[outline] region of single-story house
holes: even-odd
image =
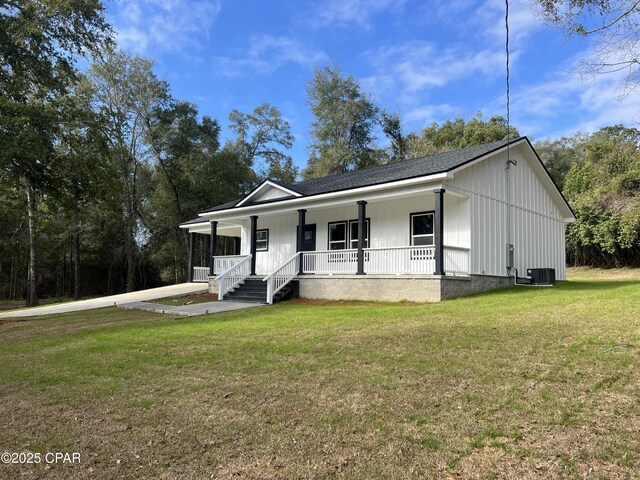
[[[512,285],[517,274],[531,268],[554,268],[558,280],[565,280],[565,225],[575,220],[574,214],[527,138],[501,141],[290,184],[267,179],[243,198],[202,211],[197,218],[181,225],[191,233],[191,246],[195,234],[210,235],[210,265],[196,266],[191,252],[191,281],[209,282],[210,290],[223,298],[246,299],[271,303],[293,281],[301,297],[316,299],[331,299],[435,301]],[[221,236],[235,237],[238,255],[216,255],[216,237]]]

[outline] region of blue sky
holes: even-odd
[[[306,101],[306,87],[314,66],[335,63],[345,72],[353,74],[381,107],[400,112],[407,132],[459,116],[468,119],[481,110],[485,116],[505,115],[504,0],[450,0],[446,1],[377,0],[253,1],[231,0],[111,0],[107,2],[108,18],[115,28],[121,48],[156,60],[156,74],[169,81],[174,97],[196,103],[201,113],[217,118],[223,126],[223,138],[230,134],[225,129],[230,109],[248,112],[265,101],[277,106],[291,124],[296,141],[291,153],[297,166],[304,167],[311,117]],[[527,1],[510,1],[512,123],[533,139],[553,138],[579,131],[590,132],[614,123],[636,124],[640,118],[637,94],[619,98],[619,75],[583,78],[574,71],[576,63],[587,56],[593,46],[582,40],[569,40],[560,32],[543,24]]]

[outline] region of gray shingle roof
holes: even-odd
[[[367,186],[382,184],[395,181],[447,172],[501,148],[507,144],[507,140],[500,141],[436,154],[373,167],[300,182],[292,185],[281,182],[273,182],[305,196],[315,195]],[[243,199],[238,199],[206,210],[202,213],[217,211],[232,208]],[[182,224],[200,223],[207,220],[199,218]],[[521,137],[510,141],[515,143],[527,137]]]
[[[338,174],[301,182],[291,186],[289,188],[304,195],[311,195],[380,184],[394,181],[446,172],[502,147],[506,145],[507,140],[460,149],[373,167],[367,169],[352,171],[342,174]]]

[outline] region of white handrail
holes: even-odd
[[[246,257],[243,255],[229,255],[225,256],[213,256],[214,264],[214,271],[223,273],[232,267],[240,261]]]
[[[251,274],[251,261],[252,255],[248,255],[242,260],[215,278],[218,282],[218,300],[222,300],[225,294],[234,288]]]
[[[273,272],[264,278],[263,281],[267,281],[267,303],[272,305],[274,296],[279,291],[297,275],[299,271],[300,252],[297,252],[295,255]]]

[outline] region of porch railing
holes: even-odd
[[[208,280],[209,271],[209,267],[193,267],[193,282],[207,282]]]
[[[444,246],[444,269],[445,273],[462,274],[468,274],[470,270],[469,259],[469,249],[467,248],[451,246]]]
[[[251,261],[252,255],[246,256],[232,267],[215,278],[218,282],[218,300],[222,300],[225,294],[234,288],[251,274]]]
[[[365,249],[364,268],[365,273],[370,274],[433,274],[435,270],[435,248],[432,246],[410,246],[406,247],[371,248]]]
[[[267,303],[272,305],[274,295],[293,279],[299,272],[300,252],[298,252],[280,267],[262,280],[267,282]]]
[[[401,274],[432,275],[435,271],[435,246],[405,246],[403,247],[371,248],[364,249],[364,272],[368,274]],[[302,261],[303,273],[324,275],[339,274],[350,275],[357,272],[357,249],[348,250],[318,251],[304,252]],[[444,246],[444,269],[446,273],[469,274],[469,249],[460,247]]]
[[[219,273],[225,272],[246,257],[243,255],[229,255],[227,256],[214,256],[214,272]]]
[[[357,249],[348,249],[345,250],[308,251],[303,252],[303,272],[313,274],[355,274],[357,267]]]

